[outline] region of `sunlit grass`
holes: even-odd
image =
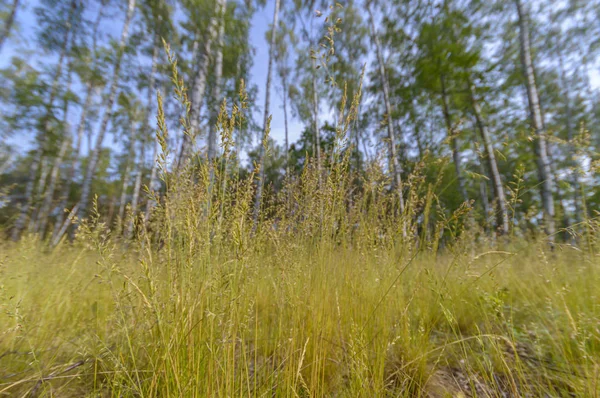
[[[275,247],[240,258],[227,255],[199,256],[187,267],[171,274],[162,265],[161,255],[156,253],[150,270],[136,258],[144,249],[122,253],[113,247],[108,257],[74,246],[46,252],[33,239],[16,245],[3,245],[0,356],[1,393],[16,396],[33,392],[53,396],[78,396],[100,392],[108,396],[266,396],[442,396],[459,392],[469,395],[594,396],[598,391],[598,362],[600,355],[598,258],[572,249],[547,254],[540,243],[518,251],[475,256],[465,253],[436,257],[425,255],[399,255],[392,250],[360,250],[338,247],[316,250],[301,243],[284,249]]]

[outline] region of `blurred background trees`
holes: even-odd
[[[246,95],[244,117],[233,138],[236,163],[227,172],[246,175],[260,164],[254,211],[259,214],[264,195],[276,195],[287,179],[298,176],[311,158],[324,178],[334,155],[344,99],[347,107],[362,87],[357,116],[343,138],[343,150],[350,150],[357,189],[361,189],[360,178],[375,163],[387,172],[388,189],[398,192],[398,211],[403,211],[411,174],[418,168],[428,183],[436,183],[440,209],[457,210],[465,201],[473,206],[472,220],[490,235],[544,233],[551,234],[596,215],[600,204],[600,151],[598,54],[600,46],[600,1],[524,0],[351,0],[343,3],[297,0],[252,1],[248,0],[41,0],[24,3],[18,0],[0,1],[0,124],[0,223],[16,240],[24,233],[37,233],[48,239],[60,239],[71,222],[65,208],[85,218],[95,194],[104,219],[121,234],[130,235],[134,227],[129,214],[150,216],[152,203],[145,191],[161,191],[156,169],[157,145],[155,136],[156,92],[162,93],[169,128],[170,172],[175,172],[193,161],[218,161],[222,150],[217,123],[221,106],[239,106],[242,86]],[[181,128],[182,111],[174,102],[172,74],[162,41],[169,44],[187,88],[189,128],[184,135]],[[283,127],[266,135],[270,114]],[[268,56],[257,59],[257,49]],[[255,26],[258,21],[270,21],[264,26]],[[251,73],[263,69],[259,79]]]

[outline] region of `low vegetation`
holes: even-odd
[[[12,396],[113,396],[117,397],[214,396],[411,396],[434,397],[457,396],[595,396],[599,391],[600,331],[598,222],[592,219],[570,229],[573,244],[550,244],[546,238],[527,238],[514,226],[513,239],[499,237],[493,240],[473,223],[467,203],[452,214],[436,205],[436,186],[417,174],[408,179],[405,212],[396,211],[397,195],[387,190],[387,177],[374,165],[360,182],[363,190],[355,191],[355,177],[347,169],[350,157],[342,155],[327,171],[319,184],[318,170],[309,163],[298,180],[288,180],[280,195],[269,195],[259,218],[253,221],[253,176],[233,179],[227,172],[227,157],[216,163],[191,162],[177,175],[158,164],[167,192],[159,199],[149,221],[138,216],[133,240],[111,231],[94,204],[91,219],[81,221],[74,243],[64,240],[52,249],[33,234],[17,243],[2,242],[1,279],[0,393]],[[221,133],[225,143],[236,115],[222,115]],[[164,143],[164,129],[157,137]],[[169,158],[164,151],[158,162]]]

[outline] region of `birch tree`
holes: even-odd
[[[47,149],[47,142],[52,124],[56,119],[54,113],[54,102],[59,93],[64,61],[68,56],[70,39],[77,17],[81,15],[77,8],[78,4],[77,0],[71,0],[66,6],[55,8],[57,4],[52,0],[48,0],[47,3],[37,8],[39,25],[44,29],[39,36],[39,42],[50,50],[58,49],[59,55],[55,72],[52,81],[44,115],[39,123],[39,128],[36,139],[37,147],[34,153],[25,192],[26,202],[21,208],[20,213],[15,223],[12,234],[13,241],[18,239],[25,226],[36,195],[43,192],[42,185],[45,181],[45,172],[39,172],[43,162],[44,153]],[[39,173],[41,177],[36,191],[35,180]]]
[[[90,150],[90,154],[86,171],[82,186],[79,209],[78,213],[80,219],[85,216],[91,192],[93,179],[95,175],[101,149],[111,116],[112,110],[116,95],[120,76],[121,64],[129,36],[129,28],[134,15],[136,0],[128,0],[127,9],[115,58],[112,78],[110,83],[109,90],[106,100],[104,114],[97,133],[94,147]]]
[[[394,129],[393,111],[390,99],[390,92],[389,85],[385,69],[385,63],[381,46],[375,25],[373,13],[371,9],[371,5],[367,3],[367,12],[369,16],[369,22],[371,30],[371,36],[375,49],[378,70],[386,113],[386,118],[385,123],[387,131],[388,151],[388,158],[390,173],[393,179],[393,189],[397,190],[400,212],[404,214],[404,203],[402,179],[401,174],[402,172],[398,157],[396,135]],[[406,236],[406,231],[403,225],[403,235]]]
[[[519,34],[522,72],[525,78],[529,110],[529,114],[531,126],[536,136],[535,149],[538,173],[538,177],[540,182],[542,202],[544,217],[544,230],[550,241],[554,241],[555,227],[554,184],[548,153],[548,147],[546,139],[535,74],[535,68],[532,57],[531,50],[528,15],[527,11],[520,0],[514,0],[518,16]]]
[[[180,168],[190,154],[192,144],[200,130],[200,114],[204,103],[210,58],[212,53],[213,41],[217,38],[218,20],[222,0],[215,1],[214,10],[209,20],[208,25],[199,49],[196,53],[198,58],[192,61],[198,65],[193,68],[194,72],[190,102],[190,130],[189,135],[184,135],[178,157],[177,164]],[[194,2],[186,3],[186,8],[191,18],[195,19],[199,17],[196,10],[197,4]]]

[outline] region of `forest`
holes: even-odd
[[[119,397],[321,396],[354,397],[526,397],[596,396],[600,394],[600,117],[600,0],[4,0],[0,4],[0,396]]]

